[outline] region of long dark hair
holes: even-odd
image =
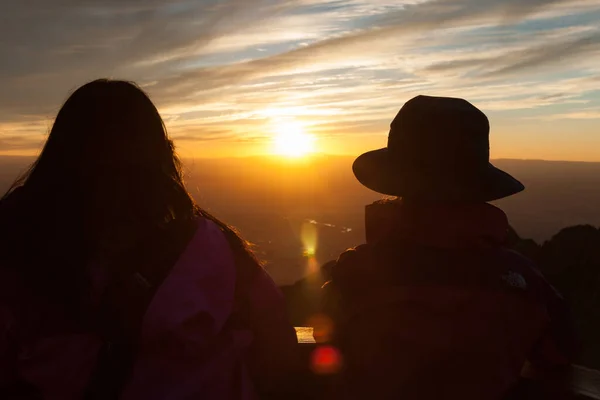
[[[1,266],[12,266],[42,294],[75,310],[85,296],[89,296],[88,275],[86,268],[91,261],[119,251],[144,237],[147,232],[163,228],[174,221],[192,224],[200,215],[215,222],[225,234],[232,248],[238,265],[247,266],[240,274],[250,276],[261,267],[249,250],[245,241],[231,228],[197,206],[184,186],[181,166],[160,114],[147,95],[135,83],[103,79],[84,84],[70,96],[59,112],[40,156],[23,175],[19,177],[0,201],[0,232],[3,239],[0,243],[2,258]]]

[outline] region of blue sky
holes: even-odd
[[[533,158],[600,161],[600,0],[332,0],[198,0],[190,1],[144,0],[0,0],[0,85],[0,154],[32,154],[38,151],[61,104],[75,87],[100,76],[134,80],[146,89],[157,104],[182,155],[206,157],[269,153],[271,138],[293,123],[315,137],[318,149],[323,152],[353,154],[385,145],[389,123],[404,102],[418,94],[464,97],[488,114],[492,127],[492,155],[497,158]]]

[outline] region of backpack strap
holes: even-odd
[[[196,231],[198,225],[189,221],[172,221],[167,228],[153,232],[144,240],[126,252],[113,267],[113,275],[104,293],[95,321],[95,329],[104,341],[99,353],[96,365],[84,395],[85,400],[103,400],[118,399],[132,372],[138,348],[143,319],[147,309],[156,292],[168,275]],[[160,249],[159,255],[154,249]]]
[[[137,321],[144,313],[160,283],[150,284],[141,274],[137,273],[122,280],[118,285],[115,281],[107,290],[112,292],[112,297],[121,297],[125,293],[124,287],[128,288],[127,292],[130,298],[125,301],[134,301],[136,306],[126,305],[126,312],[119,312],[115,315],[111,315],[114,309],[113,304],[108,301],[101,305],[97,322],[98,326],[97,330],[103,340],[98,356],[95,368],[86,389],[84,399],[88,400],[101,399],[117,399],[132,371],[137,347],[137,338],[134,333],[138,330],[133,327],[133,323],[122,323],[121,320],[126,313]]]

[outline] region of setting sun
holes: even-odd
[[[276,131],[274,139],[274,152],[280,155],[290,157],[299,157],[307,155],[314,152],[314,137],[311,135],[306,133],[300,124],[288,122],[289,123],[280,124],[276,127]]]

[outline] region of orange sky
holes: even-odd
[[[515,126],[508,122],[492,128],[490,136],[492,158],[508,158],[585,161],[600,162],[600,134],[597,121],[568,122],[546,121]],[[207,158],[254,155],[259,154],[269,155],[277,152],[270,138],[246,142],[214,141],[205,141],[201,142],[187,141],[176,142],[181,156]],[[387,127],[383,126],[379,132],[363,135],[355,135],[349,134],[345,136],[341,133],[333,135],[313,135],[316,139],[314,146],[316,152],[335,154],[357,155],[365,151],[387,146]]]

